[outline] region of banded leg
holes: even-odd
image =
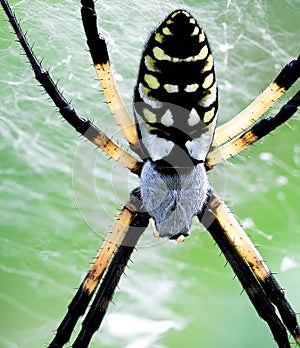
[[[274,130],[285,122],[295,114],[298,109],[300,105],[300,89],[281,109],[274,117],[268,117],[259,121],[251,128],[243,133],[239,136],[226,143],[220,147],[212,150],[207,156],[205,164],[207,169],[211,169],[218,164],[234,156],[242,151],[252,144],[265,136]],[[300,63],[300,57],[299,59],[299,65]]]
[[[131,200],[124,206],[119,215],[110,232],[107,236],[95,260],[78,290],[68,307],[68,311],[58,328],[55,336],[52,342],[50,343],[49,348],[56,348],[63,347],[69,340],[76,324],[80,316],[84,314],[88,305],[91,300],[108,265],[110,264],[108,271],[103,281],[93,304],[91,308],[97,307],[96,311],[102,312],[102,320],[119,279],[140,236],[148,224],[149,217],[147,213],[141,212],[141,203],[138,188],[132,192]],[[90,310],[87,317],[89,321],[95,323],[100,319],[94,317]],[[99,301],[101,305],[96,305]],[[84,347],[80,344],[79,347]]]
[[[78,115],[74,109],[66,100],[55,84],[48,72],[45,70],[37,59],[24,34],[18,22],[6,0],[1,0],[1,4],[13,28],[24,51],[30,63],[35,75],[35,77],[42,86],[58,108],[60,113],[64,119],[74,127],[76,131],[85,137],[110,156],[121,163],[133,172],[138,173],[140,169],[140,163],[136,158],[120,147],[110,139],[100,130],[87,119]]]
[[[94,6],[94,0],[81,0],[82,7],[81,12],[82,20],[87,39],[87,43],[89,47],[94,66],[104,94],[105,98],[116,121],[133,150],[138,148],[138,139],[136,127],[125,107],[120,96],[111,70],[108,52],[105,40],[101,34],[99,34],[97,27],[97,17]]]
[[[248,128],[274,104],[297,80],[300,76],[300,56],[286,65],[271,84],[246,108],[239,114],[223,125],[220,126],[216,129],[213,143],[213,147],[217,147],[222,145],[239,134],[243,132]]]
[[[202,216],[198,216],[201,222],[211,234],[214,239],[224,254],[260,316],[267,322],[276,341],[280,347],[290,347],[285,327],[291,333],[298,345],[300,345],[300,328],[297,322],[296,315],[285,297],[282,289],[266,265],[258,252],[245,232],[238,223],[229,209],[214,193],[210,192],[209,195],[208,207]],[[282,322],[276,314],[274,305],[276,306],[281,316]]]
[[[73,348],[83,348],[88,347],[90,341],[93,335],[99,328],[106,313],[108,306],[112,299],[114,291],[117,286],[127,264],[140,236],[148,225],[149,221],[149,216],[146,212],[138,212],[132,222],[123,240],[122,245],[120,245],[114,256],[96,296],[93,303],[82,324],[82,328],[79,334],[73,344]]]

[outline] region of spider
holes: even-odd
[[[257,99],[232,120],[216,128],[216,117],[218,106],[218,95],[213,58],[206,35],[193,16],[185,10],[175,10],[152,32],[142,55],[138,79],[135,87],[133,108],[134,122],[128,114],[119,95],[111,72],[109,58],[105,41],[97,29],[95,8],[92,0],[82,0],[82,19],[91,56],[106,99],[112,113],[135,155],[124,150],[109,138],[89,120],[78,115],[74,109],[65,99],[49,75],[35,56],[6,0],[1,0],[1,4],[30,62],[36,77],[58,108],[62,116],[82,135],[111,157],[125,166],[134,174],[140,177],[141,185],[132,191],[130,199],[123,207],[89,271],[76,293],[49,347],[61,347],[68,342],[79,318],[84,315],[92,299],[92,304],[84,318],[81,331],[73,343],[73,347],[87,347],[93,335],[100,326],[119,280],[141,235],[151,219],[154,225],[154,234],[158,237],[167,237],[182,243],[188,235],[192,220],[195,216],[211,235],[225,256],[259,315],[266,321],[279,347],[290,347],[287,331],[293,336],[297,344],[300,345],[300,330],[295,313],[286,298],[282,289],[256,249],[225,203],[215,194],[207,179],[206,172],[246,148],[272,131],[287,120],[296,112],[300,102],[300,90],[295,94],[274,117],[260,118],[300,76],[300,56],[286,65],[275,79]]]

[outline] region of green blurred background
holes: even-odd
[[[137,182],[126,170],[97,151],[94,146],[81,139],[60,117],[35,80],[4,15],[0,9],[0,227],[0,347],[42,347],[51,340],[53,331],[65,313],[67,306],[118,211]],[[257,315],[230,268],[209,235],[195,223],[190,237],[182,245],[153,238],[151,229],[147,230],[120,285],[101,330],[94,338],[91,347],[172,348],[183,347],[276,347],[267,326]],[[191,1],[112,1],[96,1],[100,25],[109,45],[109,50],[121,93],[129,111],[142,48],[151,30],[172,10],[179,7],[188,9],[200,22],[208,35],[215,56],[220,92],[219,123],[230,119],[258,95],[287,62],[299,54],[299,0]],[[300,155],[299,134],[299,112],[295,117],[267,138],[211,173],[211,182],[235,213],[279,280],[296,312],[300,312],[300,258],[299,175]],[[80,2],[73,0],[58,1],[10,0],[12,6],[37,54],[72,104],[81,114],[93,119],[98,126],[127,148],[103,100],[87,49],[80,19]],[[268,114],[275,114],[280,106],[275,106]]]

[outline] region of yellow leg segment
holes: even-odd
[[[131,223],[134,213],[130,212],[126,207],[121,210],[117,219],[112,227],[111,231],[107,236],[98,254],[87,275],[82,284],[82,289],[88,293],[88,294],[92,294],[97,286],[101,277],[106,269],[114,253],[121,243],[124,237],[130,223]]]
[[[118,92],[116,84],[112,74],[109,61],[104,64],[95,64],[94,66],[96,70],[98,78],[101,84],[102,89],[104,93],[105,98],[108,103],[110,109],[115,118],[118,125],[129,143],[133,148],[137,146],[138,142],[138,138],[135,124],[132,120],[125,107],[122,101]]]
[[[211,169],[218,164],[234,156],[240,152],[260,138],[250,130],[241,136],[230,141],[210,152],[207,156],[205,163],[207,168]]]
[[[253,123],[275,103],[287,90],[283,87],[279,86],[276,82],[272,82],[254,101],[239,114],[235,117],[223,125],[220,126],[216,129],[213,143],[213,147],[217,147],[222,145],[233,138],[237,135],[244,131]]]
[[[111,157],[121,163],[129,169],[134,172],[138,171],[140,167],[140,162],[133,156],[125,150],[119,146],[108,137],[104,133],[94,126],[93,126],[83,135],[86,137],[99,148],[106,153]]]
[[[230,210],[221,199],[214,195],[208,208],[212,210],[215,217],[219,222],[222,227],[224,233],[231,244],[235,249],[238,254],[250,265],[255,275],[260,281],[264,281],[271,273],[261,256],[255,247],[246,233],[235,218]]]
[[[274,130],[285,122],[292,117],[299,107],[300,103],[300,89],[280,110],[275,116],[271,117],[267,117],[262,119],[254,124],[249,130],[242,133],[238,136],[230,141],[214,149],[207,155],[206,162],[206,168],[210,169],[219,163],[228,159],[229,158],[234,156],[258,140],[262,138]]]
[[[208,206],[200,220],[211,234],[223,252],[225,256],[241,283],[258,313],[268,324],[279,347],[290,347],[286,330],[291,333],[298,345],[300,342],[300,328],[296,318],[296,314],[286,298],[284,292],[263,260],[261,256],[247,235],[223,201],[210,191]],[[281,316],[281,320],[276,313],[276,308]]]

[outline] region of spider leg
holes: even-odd
[[[104,273],[109,265],[108,270],[104,278],[94,302],[83,323],[82,334],[79,335],[76,342],[80,341],[79,347],[85,347],[84,341],[87,345],[93,334],[98,328],[105,314],[113,293],[126,266],[133,250],[140,236],[148,225],[149,215],[141,210],[141,203],[138,188],[132,192],[130,201],[124,206],[101,247],[95,260],[71,302],[68,307],[68,311],[58,328],[57,328],[55,337],[49,345],[49,348],[54,348],[63,347],[69,340],[76,324],[80,316],[84,314],[88,305],[96,290]],[[87,336],[90,336],[87,342]]]
[[[209,198],[207,207],[202,216],[198,216],[200,221],[210,233],[222,251],[237,276],[255,308],[260,316],[267,322],[276,341],[279,347],[290,347],[287,334],[286,329],[291,333],[298,345],[300,345],[300,328],[297,322],[296,315],[292,308],[285,297],[284,292],[266,265],[261,256],[247,235],[223,201],[220,200],[213,192],[209,192]],[[281,316],[281,321],[275,311],[275,304]]]
[[[149,215],[144,212],[137,212],[122,242],[115,254],[97,293],[90,309],[82,323],[82,328],[72,346],[74,348],[83,348],[88,347],[90,341],[93,335],[99,328],[106,313],[108,306],[112,299],[115,290],[133,251],[141,234],[143,233],[149,222]]]
[[[35,77],[42,86],[58,108],[60,113],[64,119],[68,122],[82,135],[110,156],[124,165],[133,172],[139,173],[140,163],[136,158],[120,147],[108,137],[91,122],[87,119],[78,115],[75,110],[66,100],[52,79],[47,70],[45,70],[37,59],[24,34],[15,16],[6,0],[1,0],[1,4],[13,28],[24,51],[31,65],[35,75]]]
[[[248,128],[278,100],[297,80],[300,76],[300,55],[297,59],[293,60],[285,66],[275,79],[254,101],[239,114],[223,125],[220,126],[216,129],[213,143],[213,147],[217,147],[222,145]]]
[[[207,156],[206,161],[206,165],[207,169],[211,169],[218,164],[234,156],[255,142],[268,134],[274,130],[285,122],[294,115],[300,105],[300,89],[281,109],[274,117],[267,117],[254,124],[254,126],[237,137],[226,143],[220,147],[212,150]]]
[[[97,17],[93,0],[81,0],[82,7],[81,12],[83,24],[87,39],[87,43],[89,47],[94,66],[104,94],[105,98],[116,121],[133,150],[134,149],[138,148],[138,137],[136,127],[127,111],[119,94],[111,69],[107,47],[104,37],[98,32],[97,25]]]

